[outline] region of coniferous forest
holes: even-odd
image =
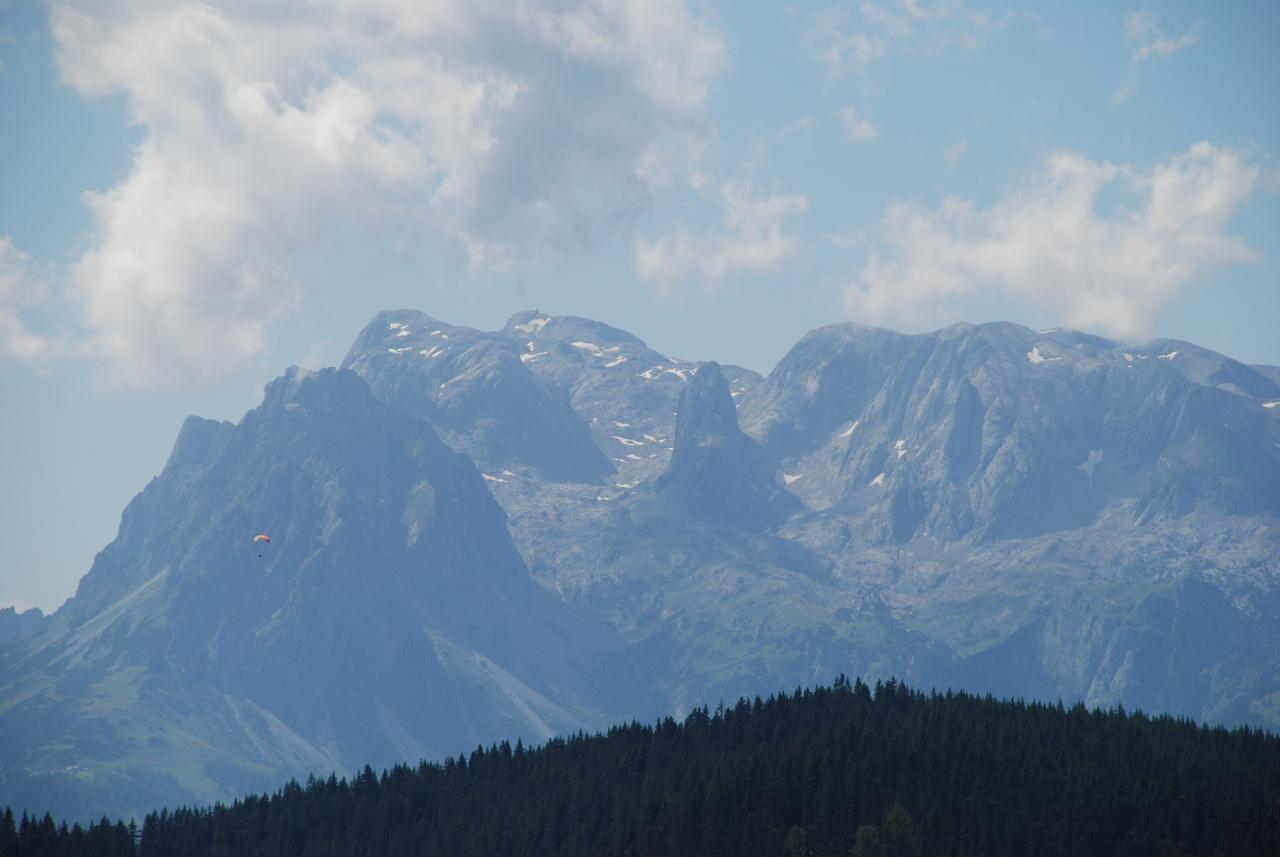
[[[924,695],[895,681],[869,686],[839,679],[834,686],[747,700],[649,726],[633,723],[602,734],[557,738],[535,749],[505,743],[452,759],[376,773],[367,767],[349,781],[330,776],[210,809],[165,810],[147,817],[140,828],[104,819],[85,828],[5,812],[0,821],[0,856],[125,855],[129,857],[399,855],[836,855],[1151,855],[1280,855],[1280,737],[1255,730],[1208,728],[1174,718],[993,699],[958,693]]]

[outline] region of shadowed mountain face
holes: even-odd
[[[760,447],[740,431],[734,400],[719,365],[713,362],[702,365],[689,380],[679,399],[673,452],[668,468],[656,482],[659,496],[672,499],[682,512],[722,526],[762,529],[783,519],[801,507],[794,497],[777,487],[774,467],[768,466]]]
[[[31,608],[21,612],[14,607],[0,608],[0,645],[12,642],[37,632],[45,623],[46,617],[39,608]]]
[[[283,776],[462,752],[481,742],[603,725],[620,716],[646,717],[847,674],[906,677],[915,683],[1173,712],[1220,722],[1280,726],[1280,381],[1264,371],[1182,342],[1123,344],[1068,331],[1035,332],[1012,324],[962,325],[916,337],[846,324],[821,329],[802,339],[766,378],[741,368],[688,362],[654,352],[629,333],[586,319],[519,313],[500,332],[478,332],[403,310],[376,316],[338,370],[287,373],[239,425],[189,419],[163,472],[126,509],[117,539],[101,553],[74,598],[30,635],[0,650],[0,802],[90,815],[272,786]]]
[[[44,632],[4,658],[0,751],[6,764],[5,800],[20,786],[39,792],[41,775],[71,771],[73,783],[119,796],[118,808],[137,808],[129,799],[150,776],[170,775],[177,794],[225,797],[290,776],[455,752],[495,736],[520,735],[536,740],[597,721],[583,688],[602,680],[589,659],[611,655],[608,633],[582,625],[532,581],[508,534],[503,513],[470,460],[441,443],[428,424],[376,401],[358,375],[333,369],[311,374],[293,371],[267,386],[265,401],[237,426],[190,418],[164,471],[127,507],[117,540],[101,553],[76,594]]]

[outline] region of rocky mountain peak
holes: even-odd
[[[451,445],[467,453],[481,466],[495,471],[519,466],[532,468],[545,478],[557,481],[597,481],[613,471],[610,463],[594,444],[586,426],[570,405],[568,392],[553,382],[535,376],[527,364],[531,353],[509,336],[445,324],[423,314],[403,312],[379,314],[360,335],[341,365],[361,375],[375,395],[403,413],[429,420]]]
[[[678,406],[672,467],[677,469],[686,465],[696,454],[695,449],[722,448],[738,451],[747,440],[739,428],[736,406],[730,392],[728,383],[717,362],[704,363],[692,376],[682,395]]]
[[[1280,568],[1280,369],[1251,367],[1182,341],[1122,343],[1068,330],[1033,330],[1014,324],[957,325],[916,336],[844,323],[812,331],[764,378],[736,367],[690,362],[653,351],[632,335],[589,319],[520,312],[499,332],[483,332],[401,309],[376,316],[338,370],[288,370],[238,424],[188,418],[165,468],[126,508],[117,538],[98,557],[75,597],[31,634],[0,648],[0,782],[12,795],[67,794],[70,806],[123,794],[140,805],[226,798],[313,771],[462,752],[481,741],[603,726],[606,713],[643,718],[849,672],[1103,706],[1122,701],[1225,723],[1280,724]],[[0,612],[0,634],[19,617]]]
[[[685,510],[703,519],[726,525],[758,525],[775,522],[799,505],[776,485],[774,475],[758,445],[741,431],[728,382],[717,363],[711,362],[702,365],[691,377],[679,400],[673,450],[669,467],[657,482],[658,492],[671,497]]]

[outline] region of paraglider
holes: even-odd
[[[252,542],[256,545],[259,543],[270,543],[271,540],[269,535],[265,534],[259,534],[254,536]],[[263,554],[259,553],[257,557],[262,558]]]

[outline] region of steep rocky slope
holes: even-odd
[[[495,333],[452,326],[411,310],[380,313],[359,336],[339,371],[291,372],[268,386],[263,404],[237,425],[189,419],[163,472],[126,510],[118,537],[98,558],[73,599],[32,635],[0,651],[0,803],[91,811],[228,795],[296,773],[460,752],[486,741],[591,727],[849,674],[908,677],[913,683],[1171,712],[1222,723],[1280,726],[1280,385],[1272,374],[1184,342],[1119,343],[1065,330],[1037,332],[1012,324],[961,325],[917,336],[847,324],[812,331],[768,374],[663,356],[627,332],[585,319],[522,312]]]
[[[445,447],[427,423],[379,403],[351,371],[291,372],[268,385],[264,402],[237,425],[189,418],[165,469],[126,509],[117,539],[100,554],[75,595],[42,633],[5,653],[0,682],[0,758],[5,762],[2,801],[46,789],[49,777],[67,777],[67,789],[93,792],[119,810],[134,809],[155,779],[178,796],[226,797],[291,776],[454,752],[502,734],[536,740],[592,724],[602,712],[589,702],[611,683],[608,659],[618,654],[607,630],[578,620],[531,580],[507,533],[504,516],[470,459]]]

